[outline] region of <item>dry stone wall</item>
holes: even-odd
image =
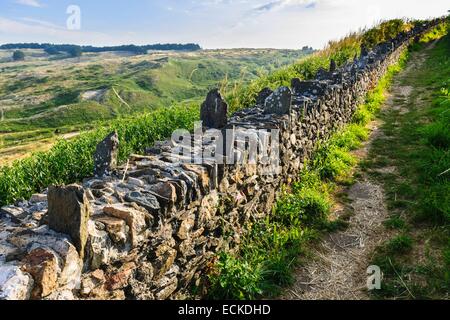
[[[439,22],[439,20],[401,35],[391,42],[382,44],[339,69],[332,61],[330,71],[320,70],[315,81],[292,80],[291,88],[283,87],[273,92],[266,88],[259,94],[256,107],[236,112],[231,118],[226,117],[227,107],[217,91],[211,91],[202,107],[202,117],[208,126],[219,130],[205,132],[202,144],[193,147],[202,150],[209,150],[218,133],[245,147],[231,149],[221,157],[240,161],[252,157],[248,139],[258,131],[260,141],[279,141],[279,149],[271,149],[265,154],[258,154],[255,163],[222,164],[211,160],[201,164],[191,163],[178,153],[179,146],[169,142],[158,143],[149,149],[146,155],[132,155],[126,165],[115,167],[118,137],[113,133],[97,147],[95,177],[86,179],[79,185],[53,186],[28,200],[1,208],[0,229],[0,299],[167,299],[183,298],[193,284],[199,284],[219,251],[238,250],[246,222],[262,218],[271,213],[280,186],[296,180],[306,160],[310,157],[315,145],[349,122],[368,91],[374,88],[389,66],[395,63],[408,44],[417,36]],[[267,159],[280,159],[275,164]]]

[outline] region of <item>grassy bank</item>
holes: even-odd
[[[248,226],[249,232],[244,239],[240,252],[235,255],[222,253],[214,271],[210,276],[209,297],[215,299],[253,299],[263,297],[277,297],[283,287],[292,283],[294,270],[308,254],[308,246],[327,232],[346,227],[348,217],[343,216],[337,219],[330,216],[332,206],[340,185],[352,184],[354,168],[358,165],[358,159],[352,154],[369,136],[368,124],[376,116],[385,100],[385,93],[391,84],[394,76],[404,67],[409,53],[405,51],[396,65],[390,67],[386,74],[379,82],[376,88],[368,94],[365,104],[361,105],[355,115],[352,123],[333,135],[331,139],[317,146],[317,151],[300,176],[298,182],[286,188],[270,216],[264,221]]]
[[[409,98],[395,97],[398,108],[388,110],[380,117],[385,123],[383,130],[386,134],[375,141],[372,153],[364,167],[374,178],[383,183],[386,191],[390,218],[386,223],[386,228],[394,235],[378,248],[373,259],[373,264],[379,265],[384,273],[382,290],[374,293],[374,298],[417,299],[448,299],[450,290],[450,117],[450,37],[446,36],[438,42],[434,48],[428,51],[423,51],[423,45],[415,46],[415,52],[426,60],[422,66],[400,79],[400,85],[415,88]],[[440,37],[445,28],[429,34],[423,41],[430,41]],[[376,169],[382,167],[396,168],[394,172],[388,174]],[[389,148],[384,147],[389,143]]]

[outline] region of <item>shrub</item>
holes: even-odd
[[[276,209],[276,213],[274,220],[286,226],[310,226],[320,224],[326,221],[331,207],[330,201],[327,195],[319,190],[307,187],[299,189],[295,194],[291,194],[283,198],[277,203]]]
[[[236,300],[255,299],[263,292],[258,286],[261,271],[250,264],[227,253],[222,253],[219,256],[216,268],[220,271],[209,276],[210,284],[210,288],[209,295],[215,299],[231,299]]]
[[[21,61],[25,60],[25,56],[24,52],[17,50],[16,52],[15,50],[12,57],[14,61]]]
[[[70,56],[75,58],[76,57],[81,57],[83,52],[81,47],[79,46],[71,46],[67,51]]]
[[[334,145],[329,146],[325,145],[320,147],[317,152],[320,156],[315,159],[313,163],[314,168],[319,172],[321,178],[331,180],[336,179],[343,176],[347,173],[350,168],[356,164],[356,159],[344,149]]]
[[[389,41],[395,38],[399,33],[406,32],[412,29],[413,25],[412,23],[405,21],[401,19],[394,19],[387,21],[383,22],[371,29],[365,32],[362,38],[362,43],[365,47],[369,48],[373,48],[378,44],[384,42]]]

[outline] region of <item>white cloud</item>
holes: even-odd
[[[296,6],[306,7],[315,5],[318,1],[319,0],[279,0],[271,2],[270,2],[260,6],[255,7],[255,11],[270,11],[280,9],[287,7]]]
[[[16,0],[15,2],[19,4],[34,7],[42,7],[42,4],[37,0]]]

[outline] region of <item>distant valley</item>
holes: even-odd
[[[76,136],[78,131],[92,128],[100,122],[141,112],[183,104],[200,104],[208,90],[214,87],[219,87],[225,92],[235,90],[261,75],[269,73],[281,67],[292,63],[312,52],[307,47],[302,50],[246,49],[222,50],[168,51],[151,51],[143,55],[137,55],[133,52],[125,51],[84,52],[82,56],[71,58],[64,55],[50,55],[43,49],[19,49],[25,56],[24,61],[13,61],[11,57],[16,49],[0,49],[0,165],[23,157],[34,151],[48,149],[57,138],[70,138]]]

